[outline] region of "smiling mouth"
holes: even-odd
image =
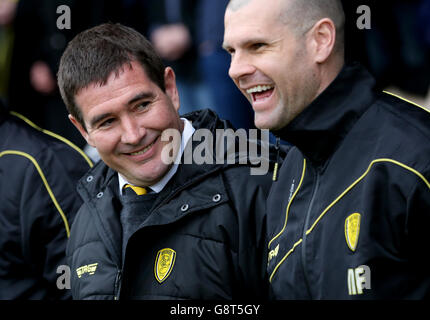
[[[156,138],[156,140],[147,146],[143,149],[139,151],[131,153],[129,153],[129,155],[134,156],[141,155],[145,153],[154,145],[157,140]]]
[[[252,100],[255,102],[269,98],[272,94],[274,90],[274,86],[266,85],[260,85],[253,87],[246,90],[246,92],[252,96]]]

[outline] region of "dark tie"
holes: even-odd
[[[142,196],[143,195],[147,194],[147,189],[143,187],[134,186],[129,184],[126,184],[123,189],[123,190],[125,193],[125,194]]]

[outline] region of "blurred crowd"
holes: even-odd
[[[395,87],[410,95],[418,98],[427,96],[429,92],[430,78],[430,0],[395,0],[390,2],[373,0],[369,1],[349,0],[351,1],[343,1],[347,17],[346,34],[346,54],[349,59],[359,60],[369,69],[377,80],[380,88]],[[357,29],[356,22],[358,15],[355,10],[361,5],[368,5],[371,9],[371,29],[364,32]]]
[[[253,114],[249,104],[236,88],[228,76],[230,57],[221,47],[223,39],[223,16],[228,0],[116,0],[112,1],[94,0],[0,0],[0,98],[6,101],[11,108],[23,114],[40,126],[64,136],[83,148],[84,141],[68,121],[66,109],[61,100],[56,83],[56,74],[60,57],[68,42],[81,31],[104,22],[119,22],[136,29],[149,38],[167,65],[172,66],[176,72],[181,102],[180,113],[184,114],[197,109],[212,108],[222,117],[228,119],[238,128],[253,128]],[[382,89],[392,85],[416,96],[427,97],[430,81],[430,0],[400,1],[383,2],[379,1],[358,1],[343,1],[347,18],[346,33],[346,55],[348,60],[359,60],[373,73]],[[358,6],[364,4],[371,8],[371,30],[359,30],[356,25]],[[57,29],[58,16],[57,7],[61,5],[67,5],[71,11],[71,29]]]

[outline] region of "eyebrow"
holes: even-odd
[[[258,37],[253,37],[255,38],[250,38],[243,41],[238,44],[238,47],[245,47],[253,43],[262,42],[268,42],[262,39],[264,38]],[[225,50],[231,49],[232,48],[229,43],[223,42],[222,47]]]
[[[279,38],[272,40],[267,39],[263,37],[255,36],[256,37],[249,38],[239,43],[238,45],[239,49],[241,47],[246,47],[252,44],[258,43],[262,43],[273,44],[279,41],[282,38]],[[222,47],[225,49],[223,50],[227,50],[233,48],[227,43],[223,42]]]
[[[90,126],[90,128],[92,128],[98,123],[104,119],[112,115],[112,113],[105,113],[98,115],[94,117],[91,119],[89,124]]]
[[[153,98],[154,94],[151,92],[142,92],[137,94],[126,103],[127,107],[141,100]],[[113,115],[109,111],[108,113],[104,113],[96,116],[91,119],[90,123],[90,127],[93,127],[98,123],[104,119],[109,117]]]
[[[135,103],[136,102],[141,100],[153,98],[155,96],[154,93],[150,92],[142,92],[137,94],[134,97],[128,101],[127,105],[130,105]]]

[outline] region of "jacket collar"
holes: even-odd
[[[374,90],[375,82],[371,75],[362,67],[357,62],[355,64],[344,66],[336,78],[325,91],[320,94],[310,105],[289,124],[279,131],[274,133],[281,138],[289,142],[296,146],[316,167],[323,167],[338,146],[364,112],[368,109],[375,98]]]

